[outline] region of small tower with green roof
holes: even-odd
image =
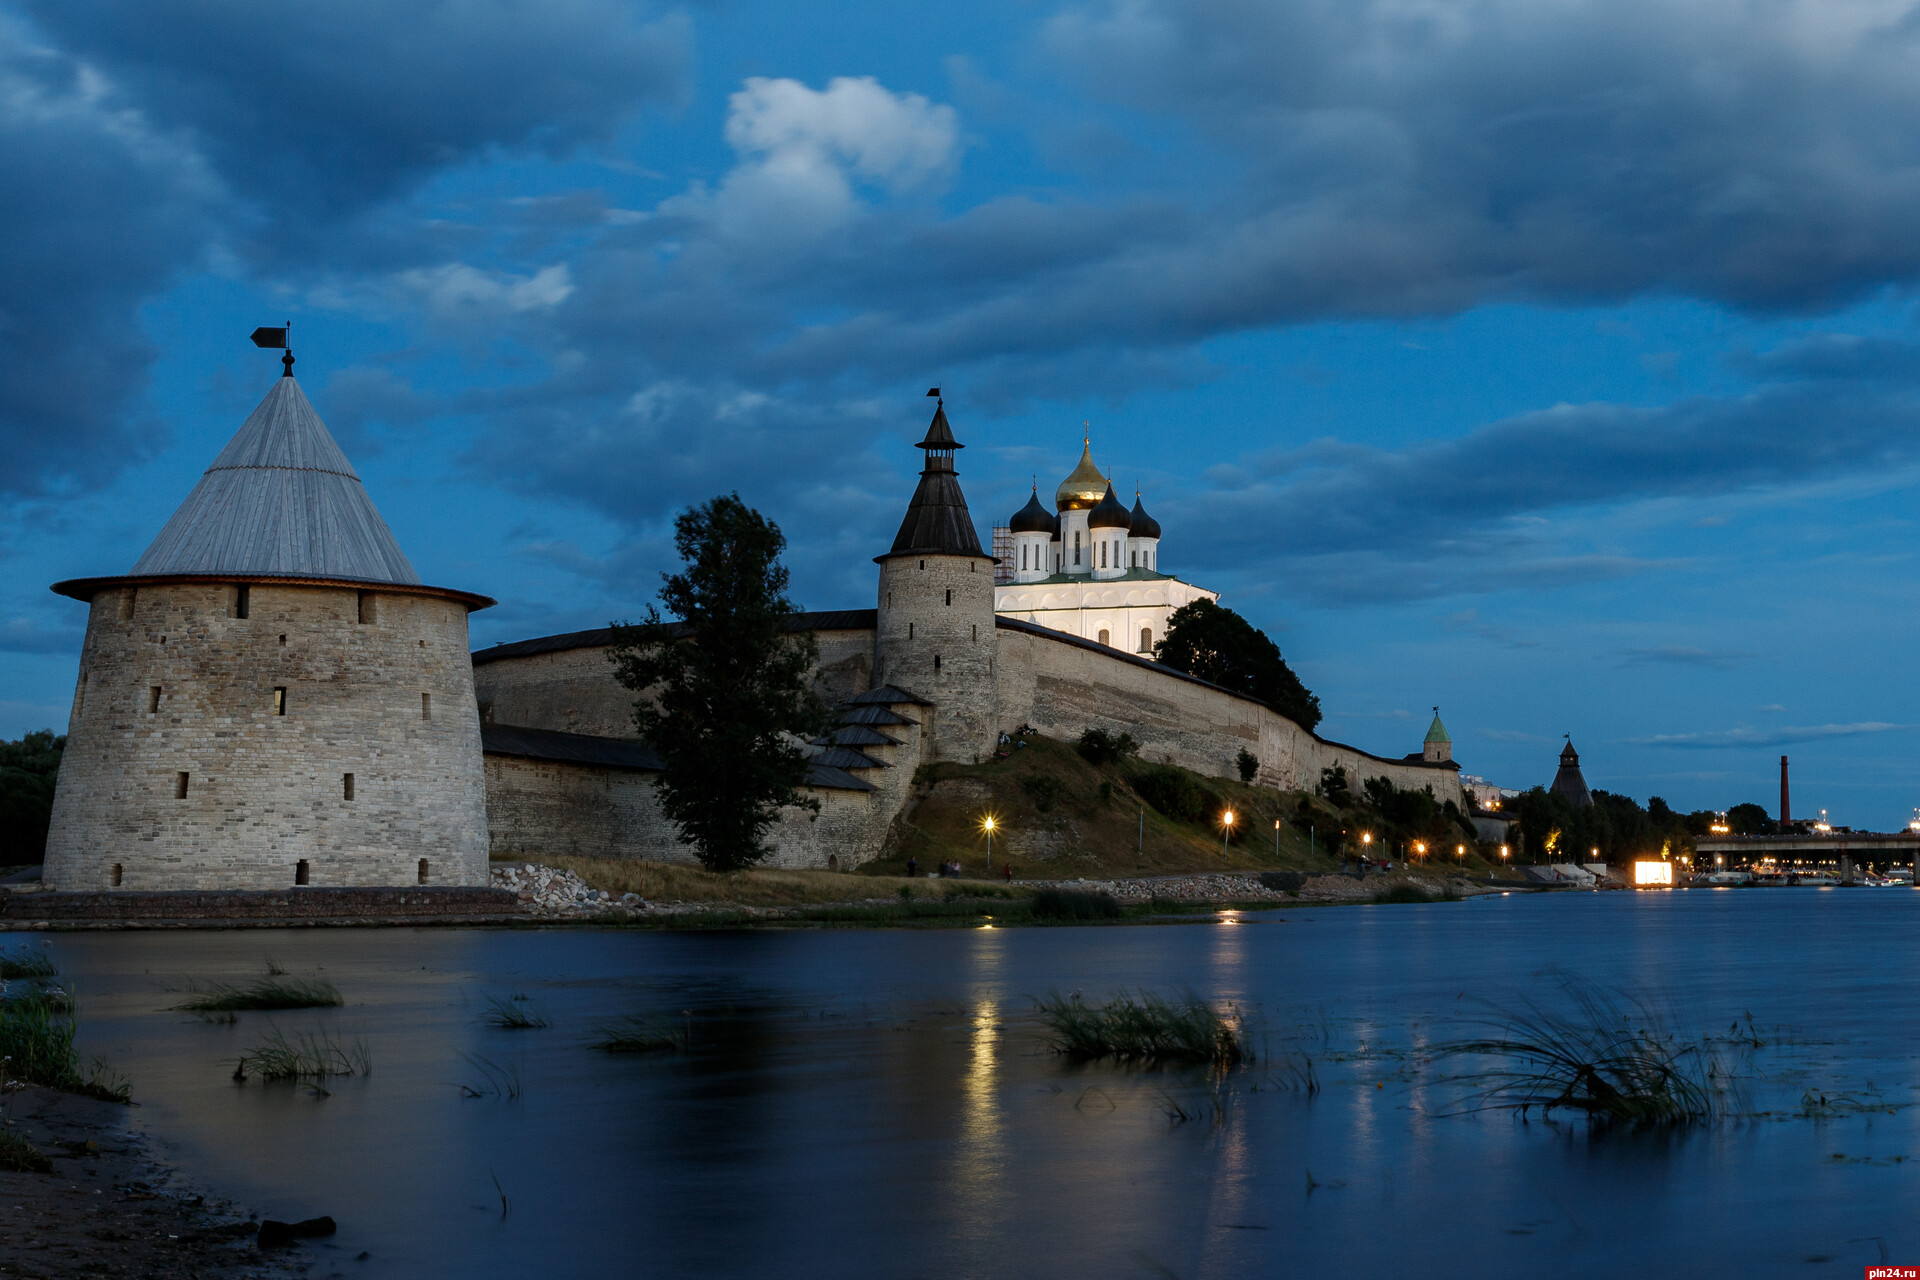
[[[1434,709],[1434,718],[1423,742],[1423,758],[1427,763],[1452,762],[1452,746],[1451,739],[1440,717],[1437,706]]]

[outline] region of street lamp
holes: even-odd
[[[1223,828],[1223,858],[1226,854],[1228,842],[1232,827],[1235,821],[1235,815],[1230,808],[1223,812],[1222,820]]]
[[[1510,851],[1508,845],[1503,844],[1500,848],[1500,855],[1503,860],[1508,859]]]
[[[1281,825],[1281,819],[1275,819],[1274,824],[1274,855],[1276,859],[1279,857],[1279,848]]]
[[[1423,842],[1415,842],[1413,846],[1413,851],[1417,857],[1424,859],[1426,851],[1426,847]]]
[[[990,814],[984,817],[982,823],[987,839],[987,845],[989,872],[991,872],[991,863],[993,859],[992,848],[993,835],[996,828],[996,819]]]
[[[1457,860],[1464,860],[1464,844],[1456,844],[1456,856]]]

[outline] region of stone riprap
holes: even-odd
[[[1106,880],[1081,879],[1016,882],[1026,888],[1056,888],[1062,890],[1109,894],[1123,903],[1147,902],[1156,899],[1185,902],[1269,902],[1280,903],[1370,901],[1377,895],[1399,885],[1410,885],[1436,897],[1448,889],[1464,897],[1503,890],[1460,879],[1416,875],[1355,877],[1339,873],[1307,877],[1297,895],[1265,886],[1256,872],[1219,872]]]

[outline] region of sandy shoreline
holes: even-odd
[[[9,1132],[25,1139],[52,1161],[53,1173],[0,1172],[0,1277],[51,1280],[85,1277],[138,1277],[160,1280],[268,1278],[304,1275],[314,1260],[311,1251],[299,1246],[264,1253],[255,1246],[258,1221],[236,1205],[182,1188],[179,1174],[155,1157],[146,1139],[130,1126],[125,1107],[29,1085],[14,1097]]]

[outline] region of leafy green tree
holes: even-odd
[[[1753,803],[1736,804],[1727,811],[1729,827],[1734,835],[1756,835],[1773,834],[1777,825],[1763,806]]]
[[[1258,772],[1259,766],[1259,760],[1253,753],[1245,748],[1241,748],[1236,759],[1236,766],[1242,783],[1252,783]]]
[[[1346,807],[1353,801],[1348,776],[1343,764],[1322,768],[1319,784],[1316,789],[1318,794],[1337,807]]]
[[[1271,639],[1232,610],[1204,598],[1179,608],[1169,618],[1166,633],[1153,652],[1159,662],[1263,703],[1311,731],[1323,717],[1318,700],[1294,674]]]
[[[763,837],[783,806],[819,811],[818,801],[802,794],[808,758],[799,744],[828,725],[829,715],[811,686],[818,646],[814,634],[791,630],[798,608],[784,596],[790,576],[778,559],[786,543],[779,529],[733,494],[712,499],[677,517],[675,543],[686,569],[665,578],[660,600],[680,625],[669,624],[652,605],[642,625],[615,624],[611,657],[620,684],[637,693],[633,715],[640,736],[665,762],[657,786],[662,810],[708,869],[725,872],[754,865],[771,852]]]
[[[1088,762],[1096,766],[1113,763],[1138,754],[1140,744],[1128,733],[1123,731],[1114,736],[1097,727],[1090,727],[1082,735],[1076,744],[1076,749]]]
[[[25,734],[17,741],[0,741],[0,866],[37,863],[43,860],[56,781],[66,739],[47,729]]]

